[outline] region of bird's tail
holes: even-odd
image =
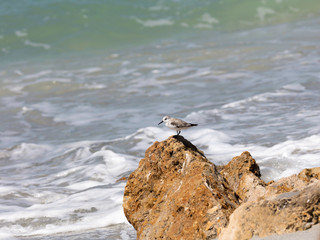
[[[199,124],[191,124],[191,126],[197,126]]]

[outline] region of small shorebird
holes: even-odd
[[[194,126],[195,126],[199,125],[197,124],[188,123],[180,119],[169,117],[171,116],[164,116],[162,120],[158,125],[159,125],[164,122],[167,127],[171,129],[176,130],[178,136],[181,132],[181,130],[187,129]]]

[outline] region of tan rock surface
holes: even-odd
[[[255,235],[262,237],[274,234],[282,234],[292,232],[305,230],[320,222],[320,183],[319,179],[320,168],[313,168],[311,169],[305,169],[297,175],[289,176],[266,184],[255,174],[246,172],[238,178],[239,183],[233,185],[237,193],[244,201],[230,217],[230,221],[227,228],[223,229],[222,233],[219,237],[219,240],[234,240],[232,239],[243,240],[250,239]]]
[[[267,183],[260,179],[260,172],[259,167],[248,151],[244,152],[239,156],[235,157],[225,166],[216,166],[205,158],[203,153],[181,136],[173,136],[162,142],[155,142],[146,152],[137,169],[129,176],[125,190],[123,204],[124,212],[128,220],[137,231],[137,239],[212,239],[217,237],[221,240],[244,240],[256,235],[262,237],[274,234],[281,234],[307,229],[320,222],[320,168],[304,169],[301,173]]]
[[[320,167],[315,167],[317,168],[306,169],[302,170],[298,175],[299,178],[307,182],[309,182],[315,179],[320,180]]]
[[[141,160],[138,168],[130,175],[125,189],[123,205],[124,212],[128,220],[134,227],[137,231],[137,239],[209,239],[214,238],[220,233],[221,229],[227,225],[230,214],[235,210],[238,205],[237,198],[224,179],[217,171],[215,165],[208,161],[204,155],[193,145],[181,136],[174,136],[162,142],[156,142],[145,152],[145,158]]]
[[[275,198],[271,200],[261,200],[257,202],[248,202],[241,205],[230,217],[230,221],[228,227],[221,232],[223,233],[219,236],[219,240],[230,240],[234,239],[241,240],[251,239],[255,235],[262,237],[274,234],[280,234],[304,230],[308,229],[314,225],[319,223],[320,211],[320,182],[317,181],[300,191],[280,194]]]
[[[265,195],[266,189],[265,190],[266,183],[260,179],[260,175],[261,176],[259,167],[256,162],[252,157],[249,152],[244,152],[239,156],[235,157],[225,166],[221,172],[227,181],[229,185],[233,190],[239,196],[242,201],[252,201],[257,199]]]

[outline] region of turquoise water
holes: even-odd
[[[131,47],[165,39],[176,38],[187,35],[201,34],[203,32],[217,32],[234,31],[288,22],[318,16],[320,11],[320,5],[317,0],[266,0],[262,1],[250,0],[239,1],[235,0],[195,1],[187,0],[137,1],[123,0],[119,1],[113,0],[22,0],[1,0],[0,5],[0,39],[1,61],[9,62],[39,57],[50,57],[67,54],[93,54]]]
[[[185,1],[173,0],[152,1],[44,0],[0,0],[0,239],[49,239],[135,239],[135,231],[126,220],[122,208],[122,200],[125,183],[116,181],[134,171],[149,146],[155,141],[161,141],[176,133],[158,124],[164,115],[171,115],[199,125],[189,130],[182,131],[182,135],[203,151],[210,161],[220,166],[248,149],[258,163],[265,181],[275,180],[298,172],[305,168],[319,166],[320,158],[320,77],[319,73],[320,51],[320,5],[318,0],[263,0]]]

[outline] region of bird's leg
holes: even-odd
[[[177,131],[177,137],[181,132],[182,131]]]

